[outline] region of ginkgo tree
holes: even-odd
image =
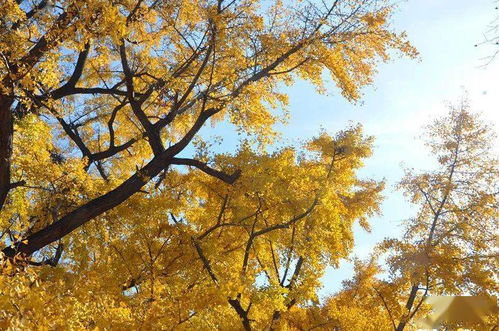
[[[35,1],[5,0],[0,5],[0,238],[3,244],[0,289],[0,326],[13,329],[140,329],[190,329],[287,328],[281,314],[314,299],[325,263],[335,264],[353,248],[351,225],[376,211],[382,184],[356,178],[355,171],[370,153],[370,139],[362,135],[360,128],[350,128],[334,136],[323,135],[304,144],[304,154],[291,145],[272,152],[265,151],[277,135],[273,124],[285,121],[287,97],[281,88],[299,79],[307,80],[324,92],[326,72],[347,100],[358,101],[361,87],[371,82],[378,60],[387,61],[392,49],[413,57],[417,54],[401,34],[392,32],[388,23],[393,6],[385,0],[289,1],[225,0],[179,1],[127,0],[112,1],[46,0]],[[208,123],[228,122],[250,139],[233,154],[210,154],[210,141],[197,134]],[[192,143],[198,147],[194,155],[186,155]]]
[[[16,253],[30,255],[63,237],[80,226],[122,203],[139,191],[170,166],[179,164],[197,167],[226,182],[233,182],[237,175],[220,173],[198,160],[177,158],[208,119],[214,123],[227,119],[243,131],[265,142],[273,135],[272,126],[281,116],[270,110],[286,103],[286,96],[278,90],[280,82],[289,84],[297,77],[305,78],[323,89],[322,72],[326,69],[348,99],[357,100],[360,87],[371,81],[375,60],[388,58],[388,49],[397,48],[412,55],[414,51],[400,36],[386,30],[386,20],[391,8],[383,1],[336,1],[320,4],[278,2],[270,7],[255,1],[185,1],[166,3],[159,1],[123,1],[111,5],[106,1],[44,1],[34,6],[10,0],[2,4],[2,92],[0,101],[1,115],[1,158],[0,205],[5,209],[8,195],[20,190],[32,195],[29,187],[38,187],[38,174],[30,174],[12,159],[15,147],[14,120],[32,120],[39,131],[50,130],[50,137],[57,139],[50,152],[54,167],[76,166],[81,161],[86,174],[78,177],[71,168],[64,172],[70,177],[52,190],[65,191],[76,200],[52,209],[53,217],[38,217],[40,226],[26,238],[28,242],[16,241],[15,248],[3,250],[9,257]],[[87,191],[81,187],[85,180],[91,181],[95,188]],[[31,167],[55,174],[49,165]],[[33,221],[23,220],[25,226],[32,227]],[[47,134],[38,143],[47,144]],[[43,154],[45,145],[35,149]]]
[[[423,318],[430,312],[425,300],[428,296],[469,295],[493,296],[498,294],[498,269],[497,222],[499,218],[499,160],[493,144],[497,141],[493,129],[471,110],[467,100],[463,100],[458,106],[451,106],[448,114],[437,119],[425,129],[426,145],[436,159],[435,170],[417,172],[413,169],[407,171],[399,186],[419,209],[417,216],[406,221],[404,235],[400,238],[388,238],[378,246],[369,261],[355,261],[355,277],[344,282],[343,288],[339,293],[328,298],[322,306],[313,306],[305,310],[296,310],[289,313],[289,323],[303,329],[314,327],[330,330],[336,327],[342,330],[417,330],[417,318]],[[465,321],[457,321],[446,326],[453,329],[461,327],[479,330],[490,330],[497,327],[497,314],[483,317],[483,323],[470,324]],[[382,276],[383,271],[388,271],[388,275]],[[384,256],[384,264],[378,261]]]
[[[409,170],[400,185],[412,202],[417,203],[421,206],[418,216],[408,222],[403,240],[387,240],[382,246],[390,255],[389,261],[393,272],[398,272],[411,284],[403,312],[397,326],[397,331],[401,331],[416,314],[428,295],[450,295],[481,294],[492,295],[497,293],[497,221],[499,217],[499,160],[493,149],[496,138],[493,130],[480,119],[478,115],[471,112],[467,101],[463,100],[456,108],[452,106],[448,115],[437,120],[427,128],[427,145],[439,164],[438,170],[416,174]]]
[[[281,314],[310,301],[317,301],[317,292],[326,265],[335,265],[348,255],[353,245],[352,224],[359,219],[366,226],[366,218],[377,211],[383,183],[357,179],[354,172],[371,153],[371,138],[362,136],[361,127],[352,127],[332,137],[324,133],[298,148],[284,147],[271,153],[256,152],[244,143],[235,155],[217,155],[215,160],[221,167],[234,167],[241,170],[241,177],[232,185],[220,184],[219,179],[195,170],[171,169],[158,188],[146,196],[136,195],[106,214],[101,223],[91,223],[65,242],[63,256],[55,268],[25,268],[21,273],[20,266],[11,266],[9,259],[4,262],[4,281],[0,286],[5,301],[0,302],[5,325],[30,329],[41,325],[47,328],[156,329],[170,328],[203,329],[287,329],[287,322],[281,320]],[[56,264],[53,257],[44,259],[41,264]]]

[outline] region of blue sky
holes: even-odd
[[[386,179],[385,201],[382,206],[383,216],[371,219],[372,232],[368,233],[356,226],[355,231],[356,244],[353,255],[366,259],[375,244],[386,238],[399,235],[401,221],[415,215],[416,209],[405,201],[401,193],[394,190],[393,185],[401,179],[403,166],[419,169],[430,169],[434,164],[419,139],[422,132],[421,128],[433,119],[446,113],[448,102],[458,102],[466,89],[474,110],[482,112],[485,119],[499,128],[499,57],[484,68],[487,59],[497,48],[488,45],[474,46],[482,41],[489,25],[499,13],[495,8],[499,3],[493,0],[402,0],[392,19],[394,28],[398,31],[406,31],[408,38],[421,54],[418,60],[396,57],[388,63],[380,65],[373,85],[365,88],[361,102],[354,105],[345,100],[333,86],[329,95],[319,95],[309,83],[302,81],[286,89],[289,95],[291,119],[288,126],[282,127],[283,140],[292,144],[316,135],[322,127],[332,134],[343,129],[352,123],[362,123],[365,133],[376,137],[374,155],[366,163],[359,175],[367,178]],[[352,264],[345,260],[337,271],[329,267],[324,279],[324,287],[319,294],[323,297],[339,289],[342,281],[352,275]],[[222,125],[212,129],[203,130],[203,135],[215,134],[225,138],[223,143],[217,150],[234,150],[236,136],[230,127]]]

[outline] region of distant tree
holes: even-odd
[[[370,261],[355,263],[355,278],[345,282],[343,290],[329,298],[322,307],[312,308],[307,312],[297,312],[289,318],[296,321],[297,316],[309,316],[301,319],[303,324],[320,325],[326,322],[343,330],[370,330],[391,329],[398,331],[414,327],[414,320],[428,312],[424,299],[430,295],[495,295],[498,291],[498,263],[497,229],[499,217],[499,160],[493,149],[497,139],[491,127],[470,111],[466,101],[456,107],[452,107],[448,114],[427,127],[425,132],[426,144],[438,163],[438,168],[433,171],[416,172],[409,169],[400,185],[411,202],[420,206],[416,217],[406,221],[404,237],[387,239],[377,248]],[[461,325],[461,327],[472,327],[489,330],[498,323],[497,316],[492,316],[487,325]],[[387,256],[388,277],[379,277],[384,268],[377,261],[380,255]],[[324,330],[332,329],[324,326]]]
[[[420,205],[420,210],[416,218],[412,219],[407,225],[405,236],[402,240],[387,240],[384,245],[390,253],[389,261],[392,272],[400,272],[411,284],[411,289],[405,306],[407,310],[400,320],[396,330],[403,330],[408,321],[417,313],[423,298],[430,294],[435,295],[446,294],[460,295],[467,294],[492,294],[497,292],[497,228],[499,216],[499,160],[493,150],[496,137],[493,130],[469,110],[469,106],[465,100],[459,107],[453,108],[446,117],[437,120],[426,129],[427,145],[441,167],[437,170],[416,174],[409,170],[400,185],[412,202]]]

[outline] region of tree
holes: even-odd
[[[271,5],[258,1],[147,1],[39,1],[6,0],[0,4],[0,237],[4,244],[0,307],[2,327],[20,328],[143,328],[207,327],[233,329],[237,323],[247,329],[268,324],[271,328],[281,323],[280,313],[314,298],[324,262],[335,263],[352,248],[351,224],[376,211],[381,183],[357,180],[354,172],[369,153],[369,141],[354,127],[333,138],[324,134],[307,145],[310,151],[300,156],[292,146],[270,154],[264,151],[276,135],[273,125],[285,118],[286,95],[278,88],[299,78],[311,81],[320,91],[324,90],[323,73],[327,71],[347,99],[357,101],[362,86],[370,83],[378,60],[388,60],[391,48],[413,57],[415,52],[402,35],[391,32],[387,21],[393,6],[382,0],[338,0],[327,3],[279,1]],[[208,122],[232,122],[238,130],[260,144],[260,151],[247,142],[234,154],[213,154],[198,132]],[[198,147],[195,155],[184,156],[190,143]]]
[[[433,155],[437,158],[439,170],[417,174],[408,171],[404,179],[400,184],[412,202],[420,204],[420,210],[417,216],[408,223],[403,240],[387,240],[384,245],[390,252],[390,263],[392,272],[400,272],[412,286],[405,305],[406,311],[398,322],[397,330],[403,330],[407,324],[418,311],[425,297],[430,294],[437,295],[492,294],[497,292],[497,234],[496,230],[499,206],[499,161],[492,150],[495,137],[491,128],[481,121],[477,115],[470,112],[467,101],[463,101],[458,107],[452,108],[447,116],[437,120],[427,128],[428,146]]]
[[[65,243],[64,260],[55,268],[42,268],[39,272],[12,265],[7,259],[3,269],[5,281],[0,288],[5,299],[0,306],[7,326],[29,328],[42,325],[48,328],[176,328],[184,326],[188,329],[250,329],[285,328],[286,321],[281,321],[281,314],[310,301],[317,301],[317,291],[325,267],[347,256],[353,245],[352,224],[357,220],[365,221],[367,217],[378,210],[382,183],[357,179],[354,172],[371,152],[371,139],[363,137],[359,127],[353,127],[333,137],[323,134],[299,148],[309,151],[298,153],[296,148],[286,147],[272,153],[256,153],[246,144],[242,145],[237,155],[219,155],[215,161],[223,167],[236,167],[243,172],[234,185],[220,185],[218,178],[194,171],[170,170],[159,189],[149,197],[135,196],[106,215],[103,223],[85,227]],[[41,263],[52,264],[54,258],[47,258]]]
[[[499,161],[493,150],[495,139],[494,131],[469,109],[466,99],[457,107],[451,107],[450,112],[427,127],[425,132],[426,144],[437,162],[437,169],[418,173],[410,169],[398,186],[404,190],[411,202],[420,206],[416,217],[408,220],[405,225],[405,235],[401,238],[389,238],[379,245],[368,262],[356,261],[354,278],[345,282],[342,291],[328,299],[324,306],[312,309],[320,311],[311,317],[303,319],[304,325],[320,325],[327,322],[346,330],[363,329],[369,330],[388,329],[398,331],[413,327],[415,319],[425,316],[429,311],[424,299],[431,295],[495,295],[498,289],[497,280],[497,221],[499,217]],[[449,327],[461,327],[488,330],[497,325],[497,316],[492,316],[487,325],[449,325]],[[385,268],[377,261],[385,257]],[[387,266],[388,276],[380,275]],[[363,317],[352,321],[352,314]]]
[[[125,201],[171,165],[180,164],[196,166],[230,183],[234,177],[214,172],[195,160],[180,160],[176,157],[188,144],[207,120],[220,121],[227,118],[239,128],[263,141],[272,133],[271,125],[279,119],[267,107],[285,103],[285,96],[277,91],[279,82],[293,82],[292,72],[321,86],[321,71],[328,70],[347,98],[354,100],[359,96],[358,88],[369,82],[373,72],[373,60],[388,57],[386,49],[394,47],[408,53],[414,52],[401,38],[385,29],[389,8],[380,1],[334,1],[328,8],[306,3],[298,7],[279,4],[262,9],[258,1],[160,3],[143,1],[124,1],[111,6],[102,1],[49,3],[44,1],[32,8],[22,2],[7,1],[2,7],[3,24],[2,47],[3,53],[1,111],[2,115],[0,205],[4,206],[9,191],[23,186],[40,186],[37,178],[27,178],[22,168],[12,162],[13,121],[15,117],[22,119],[32,114],[49,118],[38,125],[50,125],[54,137],[61,137],[50,150],[71,164],[78,151],[82,156],[87,179],[74,178],[79,183],[86,179],[101,187],[72,203],[72,207],[56,211],[53,223],[42,216],[45,226],[30,234],[27,243],[19,242],[3,252],[10,256],[17,252],[30,255]],[[92,178],[94,166],[102,178]]]
[[[393,329],[393,318],[395,313],[392,309],[393,300],[398,298],[393,296],[398,287],[395,284],[380,280],[378,277],[383,268],[374,259],[365,262],[355,259],[354,264],[355,273],[353,278],[344,281],[342,289],[337,293],[326,298],[322,305],[312,305],[302,309],[297,309],[287,314],[288,323],[298,330],[343,330],[347,331],[362,330],[388,330]]]

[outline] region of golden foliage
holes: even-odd
[[[409,169],[399,185],[409,199],[420,208],[417,216],[406,221],[404,237],[386,239],[380,244],[367,262],[356,261],[354,278],[343,283],[343,289],[337,294],[330,297],[323,306],[310,308],[290,315],[290,320],[301,328],[314,327],[328,331],[336,327],[342,330],[414,330],[419,329],[414,322],[428,316],[430,308],[425,299],[430,296],[461,296],[465,295],[494,296],[498,290],[497,221],[499,217],[499,161],[493,150],[493,145],[496,138],[491,128],[469,109],[468,101],[464,101],[457,107],[452,107],[448,114],[427,127],[425,134],[427,146],[437,160],[438,169],[417,173]],[[480,330],[491,330],[497,325],[497,313],[486,316],[485,322],[443,321],[441,325],[453,329],[462,328]],[[385,267],[376,261],[384,261]]]
[[[358,101],[363,86],[371,83],[378,61],[387,61],[393,50],[412,57],[417,55],[403,35],[392,32],[388,24],[392,6],[385,0],[343,0],[327,2],[194,0],[40,1],[4,0],[0,5],[0,238],[3,244],[0,283],[0,328],[68,330],[79,329],[187,329],[292,328],[281,316],[315,300],[325,266],[338,264],[353,248],[352,226],[356,220],[368,229],[367,218],[378,211],[382,183],[356,178],[356,172],[371,152],[372,138],[364,137],[360,127],[349,128],[332,137],[324,133],[300,146],[283,146],[268,152],[277,135],[275,124],[287,120],[287,96],[282,87],[302,78],[311,82],[321,92],[326,91],[327,73],[348,101]],[[232,123],[247,139],[234,154],[210,153],[210,142],[196,135],[209,119],[212,125],[222,122]],[[197,149],[192,159],[178,156],[182,153],[192,141]]]

